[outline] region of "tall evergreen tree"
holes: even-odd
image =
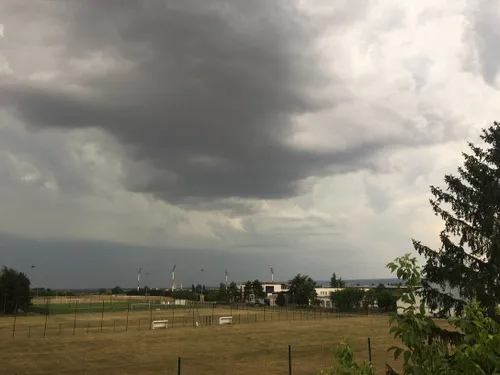
[[[476,299],[490,317],[495,316],[495,309],[500,303],[500,123],[495,122],[493,126],[483,130],[481,137],[486,146],[480,147],[468,142],[471,154],[463,153],[464,161],[463,166],[458,168],[458,175],[445,175],[446,190],[431,185],[431,192],[434,197],[430,202],[434,213],[443,219],[445,227],[440,236],[441,245],[439,250],[434,250],[424,245],[419,241],[413,240],[413,244],[418,253],[427,257],[427,262],[423,269],[424,276],[422,293],[425,300],[430,307],[439,311],[440,315],[444,315],[453,309],[460,315],[466,300]],[[452,288],[458,290],[460,296],[455,296],[445,292],[444,288]]]
[[[250,295],[253,294],[253,286],[251,281],[247,281],[245,284],[243,294],[243,299],[247,302],[249,302],[250,298]]]
[[[336,274],[334,272],[332,276],[330,279],[330,287],[335,288],[345,288],[346,286],[346,282],[341,278],[337,278]]]

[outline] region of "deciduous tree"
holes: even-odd
[[[360,308],[364,297],[365,293],[362,289],[356,288],[348,288],[346,289],[340,290],[333,293],[331,295],[332,304],[341,311],[350,311],[355,310]]]
[[[15,313],[20,309],[27,312],[31,304],[30,281],[26,275],[11,268],[3,267],[0,272],[0,291],[1,311],[7,314]]]
[[[240,294],[239,290],[236,283],[233,280],[228,287],[228,294],[229,300],[232,304],[233,303],[239,300]]]
[[[243,297],[246,302],[249,302],[250,300],[250,295],[253,294],[253,286],[251,281],[247,281],[245,284],[243,293]]]
[[[289,291],[291,295],[293,302],[298,305],[309,305],[311,301],[315,301],[317,298],[316,287],[316,283],[313,279],[306,275],[297,274],[293,279],[289,281]]]
[[[262,283],[258,280],[254,280],[252,283],[252,291],[255,296],[255,298],[263,298],[266,296]]]

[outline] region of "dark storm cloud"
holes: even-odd
[[[125,183],[129,190],[148,193],[171,202],[188,203],[232,197],[243,198],[282,198],[296,194],[303,178],[359,168],[361,159],[384,147],[384,143],[364,144],[331,153],[320,153],[293,147],[285,141],[292,133],[295,116],[333,106],[315,94],[329,81],[321,72],[312,32],[307,21],[289,1],[182,1],[123,1],[65,2],[64,12],[58,11],[63,32],[61,62],[101,55],[115,60],[115,68],[81,75],[66,62],[60,66],[68,72],[64,80],[72,84],[71,90],[62,84],[33,85],[14,80],[2,84],[0,98],[21,119],[34,128],[58,127],[67,129],[97,127],[104,129],[118,139],[131,158],[124,165],[127,175]]]
[[[241,281],[258,278],[262,280],[269,278],[269,264],[274,265],[277,277],[284,280],[292,278],[298,272],[311,272],[314,266],[306,266],[308,257],[306,253],[298,254],[286,262],[282,261],[290,250],[269,252],[256,249],[250,253],[234,252],[230,253],[214,249],[195,250],[174,248],[159,248],[137,247],[117,243],[90,241],[38,241],[6,234],[0,232],[0,267],[4,265],[27,273],[34,286],[64,289],[73,288],[88,288],[113,287],[118,285],[132,289],[136,284],[136,272],[139,267],[149,274],[147,279],[143,278],[142,283],[151,287],[171,287],[171,268],[177,264],[176,277],[178,284],[182,283],[188,287],[193,283],[198,283],[215,286],[224,281],[224,269],[228,270],[230,280]],[[318,275],[310,274],[319,278],[328,276],[330,270],[326,264]],[[326,263],[323,258],[319,265]],[[31,270],[31,265],[37,266]]]

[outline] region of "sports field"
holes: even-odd
[[[332,348],[344,337],[349,338],[359,359],[368,359],[367,336],[371,337],[373,360],[379,374],[383,374],[385,361],[394,364],[385,349],[394,342],[388,333],[388,317],[363,316],[289,321],[268,320],[253,324],[218,325],[176,329],[118,332],[107,331],[84,334],[53,336],[27,339],[20,336],[12,339],[3,336],[0,342],[0,362],[2,366],[2,373],[39,375],[43,374],[102,375],[136,375],[177,374],[177,357],[181,357],[181,375],[269,375],[288,374],[288,345],[292,345],[292,369],[294,375],[314,375],[317,371],[333,364]]]
[[[78,335],[108,332],[142,331],[151,329],[151,322],[158,320],[168,320],[168,328],[181,328],[192,327],[196,325],[211,326],[218,324],[219,317],[232,316],[235,325],[273,321],[308,321],[334,319],[339,315],[318,311],[307,311],[266,308],[218,307],[214,305],[189,305],[183,306],[136,303],[131,304],[129,308],[121,302],[96,304],[96,308],[80,304],[76,305],[60,304],[51,305],[51,315],[24,315],[0,317],[0,338],[28,339],[58,336]]]

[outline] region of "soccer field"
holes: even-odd
[[[254,324],[217,325],[194,328],[120,332],[114,333],[107,331],[94,333],[31,339],[21,338],[0,340],[0,363],[5,374],[28,374],[32,375],[53,374],[132,375],[177,374],[177,359],[181,356],[181,374],[186,375],[269,375],[288,374],[288,345],[292,346],[292,366],[294,375],[316,374],[318,370],[323,369],[333,364],[332,348],[344,337],[350,340],[359,359],[364,360],[368,358],[367,338],[371,337],[373,360],[379,374],[384,374],[384,362],[394,364],[386,350],[394,342],[388,332],[388,317],[364,316],[317,320],[267,321]]]
[[[65,313],[66,305],[53,305],[58,313],[49,315],[25,315],[0,317],[0,338],[28,339],[55,336],[87,334],[95,332],[143,331],[151,329],[151,323],[156,320],[168,320],[168,328],[180,328],[198,325],[217,325],[220,317],[233,316],[233,323],[238,325],[243,324],[270,321],[292,321],[333,319],[339,315],[329,312],[321,311],[285,309],[264,307],[258,308],[244,308],[235,306],[195,305],[178,306],[170,305],[150,305],[138,303],[131,305],[132,309],[122,309],[114,304],[104,304],[100,310],[92,310],[86,306],[75,308],[72,313]]]

